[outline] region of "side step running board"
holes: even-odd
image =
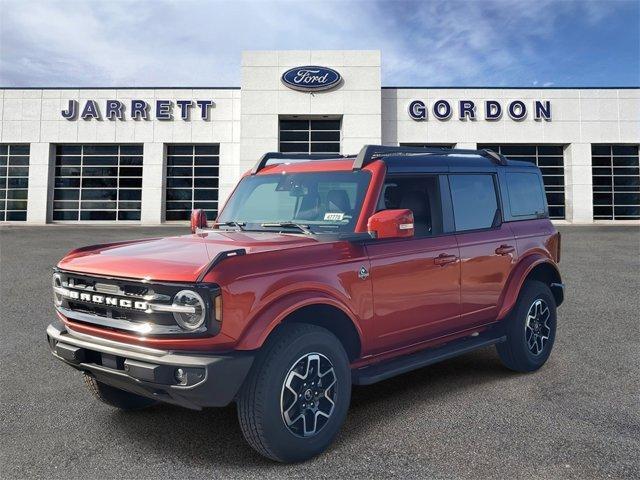
[[[352,380],[354,384],[361,385],[370,385],[407,372],[445,360],[481,348],[505,341],[507,336],[497,336],[494,331],[493,336],[487,335],[482,335],[475,337],[466,337],[463,339],[454,341],[443,346],[422,351],[391,360],[387,362],[376,364],[358,369],[352,371]]]

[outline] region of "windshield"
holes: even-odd
[[[269,230],[275,228],[300,229],[291,224],[299,224],[315,233],[324,232],[353,232],[370,179],[370,174],[365,171],[350,171],[346,172],[314,172],[248,176],[243,178],[218,218],[218,223],[237,222],[244,225],[246,229]]]

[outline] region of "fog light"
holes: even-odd
[[[175,378],[179,385],[186,385],[188,381],[188,378],[187,373],[184,369],[180,368],[177,368],[175,372]]]

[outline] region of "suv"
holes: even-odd
[[[91,246],[71,251],[58,264],[53,274],[53,293],[57,319],[46,331],[53,355],[81,372],[90,391],[101,401],[121,409],[139,409],[161,401],[193,409],[237,403],[238,419],[247,442],[262,455],[281,462],[301,461],[322,452],[335,439],[348,411],[352,384],[366,385],[493,344],[506,368],[520,372],[536,371],[547,361],[555,342],[556,308],[564,299],[559,271],[560,235],[549,220],[541,173],[534,164],[509,160],[491,151],[365,146],[357,156],[268,153],[240,181],[212,226],[200,210],[192,212],[192,234]]]

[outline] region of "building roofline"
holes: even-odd
[[[482,89],[495,90],[611,90],[634,89],[640,89],[640,86],[609,86],[597,87],[591,86],[587,87],[575,86],[557,86],[559,87],[549,86],[546,87],[542,86],[382,86],[381,89],[445,89],[456,90],[465,89],[478,90]]]
[[[131,86],[125,87],[121,86],[105,87],[78,86],[52,87],[8,87],[0,86],[0,90],[160,90],[158,89],[167,90],[191,90],[195,89],[210,90],[240,90],[240,87],[208,86],[186,87],[158,86]]]
[[[556,87],[550,86],[545,87],[543,86],[382,86],[381,89],[386,90],[398,89],[409,90],[423,89],[440,90],[462,90],[466,89],[471,90],[639,90],[640,86],[605,86],[599,87],[591,86],[587,87],[573,86],[560,86]],[[112,86],[114,87],[71,86],[59,87],[61,86],[35,87],[10,87],[0,86],[0,90],[241,90],[241,87],[231,86],[195,86],[187,87],[183,86],[179,87],[171,86]]]

